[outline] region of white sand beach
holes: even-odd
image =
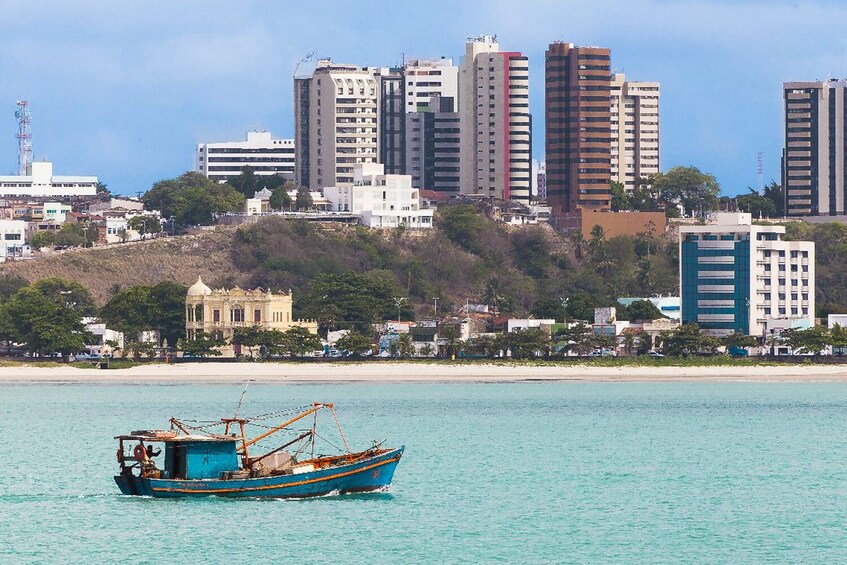
[[[0,383],[55,383],[68,382],[91,383],[233,383],[248,380],[271,383],[335,382],[494,382],[547,381],[579,381],[616,382],[639,381],[671,382],[676,381],[748,381],[753,382],[786,381],[847,381],[847,365],[790,365],[764,366],[686,367],[610,367],[571,365],[531,365],[500,363],[441,363],[421,363],[386,362],[382,363],[216,363],[144,365],[126,369],[102,370],[67,367],[0,367]]]

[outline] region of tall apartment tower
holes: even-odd
[[[406,157],[406,174],[411,175],[413,187],[458,195],[460,191],[460,153],[461,149],[460,120],[459,114],[455,110],[455,98],[436,96],[431,97],[426,111],[406,113],[407,150]]]
[[[501,51],[496,38],[492,36],[471,37],[466,45],[466,52],[459,69],[459,110],[462,139],[460,155],[461,193],[479,195],[528,204],[530,199],[531,175],[531,118],[529,110],[529,89],[528,58],[520,53]]]
[[[455,100],[458,95],[458,69],[448,57],[438,59],[414,59],[406,61],[402,67],[373,69],[380,85],[380,162],[384,165],[386,174],[412,174],[406,167],[408,146],[412,132],[407,135],[406,126],[408,115],[412,113],[433,112],[441,112],[440,108],[430,108],[430,98],[437,97],[441,100]]]
[[[611,82],[611,181],[621,183],[627,191],[631,191],[637,187],[639,180],[659,173],[659,106],[660,84],[656,82],[627,81],[624,74],[613,74]]]
[[[611,107],[610,92],[611,86],[610,49],[597,47],[576,47],[569,43],[556,42],[549,45],[545,59],[545,133],[547,198],[554,216],[569,214],[583,208],[598,210],[610,209],[611,199]]]
[[[295,115],[296,181],[300,185],[314,190],[343,183],[353,183],[353,166],[358,163],[377,163],[379,156],[379,114],[380,94],[377,80],[371,71],[354,65],[335,64],[328,60],[320,60],[311,77],[295,79],[294,111]]]
[[[783,88],[785,111],[785,143],[782,166],[782,183],[785,193],[785,208],[787,216],[826,215],[841,215],[847,211],[845,207],[847,188],[847,102],[847,79],[809,82],[785,82]]]

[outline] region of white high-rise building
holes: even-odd
[[[715,335],[724,335],[735,332],[764,337],[767,327],[777,320],[789,321],[788,327],[814,327],[815,305],[815,243],[807,241],[784,241],[785,227],[778,225],[754,225],[750,213],[718,213],[705,225],[684,225],[679,228],[680,258],[681,319],[683,323],[697,323],[703,329]]]
[[[247,133],[245,141],[211,143],[202,143],[197,145],[195,153],[195,170],[213,180],[224,181],[230,177],[238,176],[245,165],[251,167],[256,175],[280,175],[293,180],[295,164],[295,147],[293,139],[274,139],[269,131],[252,131]]]
[[[440,99],[451,98],[456,101],[458,94],[458,69],[450,58],[441,58],[439,59],[413,59],[406,62],[403,68],[404,82],[403,90],[405,102],[404,107],[406,112],[416,112],[439,111],[430,107],[430,99],[436,95]]]
[[[520,53],[501,51],[497,38],[490,36],[481,36],[469,39],[459,72],[459,109],[462,140],[460,153],[461,189],[463,193],[516,201],[528,204],[530,199],[531,175],[531,118],[529,110],[529,79],[528,58]]]
[[[372,70],[364,69],[354,65],[335,64],[328,60],[320,60],[311,77],[295,78],[294,110],[295,114],[296,180],[299,185],[313,189],[353,182],[353,169],[355,164],[376,163],[379,157],[379,113],[380,97],[379,86]]]
[[[621,183],[627,191],[632,191],[637,185],[639,180],[659,173],[659,106],[660,84],[656,82],[645,82],[627,81],[624,74],[613,74],[611,84],[611,181]]]

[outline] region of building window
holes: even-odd
[[[194,320],[197,322],[203,322],[203,306],[201,305],[196,305],[194,308]]]
[[[214,310],[213,311],[213,322],[216,323],[220,323],[221,319],[221,314],[220,310],[216,309]]]
[[[797,315],[798,313],[798,308],[794,307],[792,307],[791,310],[792,315]]]
[[[258,323],[262,321],[261,318],[261,310],[257,309],[255,309],[254,312],[254,322]]]
[[[780,309],[779,307],[779,314],[781,315],[785,315],[786,313],[786,309],[781,307]]]
[[[786,279],[784,278],[779,278],[778,280],[778,284],[781,286],[785,286],[786,282],[785,284]]]
[[[764,314],[769,316],[770,314],[771,316],[771,308],[767,307],[765,308],[764,309]]]
[[[793,258],[797,258],[798,256],[798,251],[794,250],[792,250],[790,255],[792,259]]]
[[[233,323],[244,322],[245,318],[244,309],[239,307],[231,309],[231,320]]]

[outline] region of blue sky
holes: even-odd
[[[462,56],[466,36],[498,33],[502,49],[523,51],[530,59],[535,158],[543,158],[543,59],[545,47],[554,40],[611,47],[613,66],[630,78],[661,81],[661,166],[694,165],[716,175],[726,194],[734,194],[756,184],[756,152],[765,152],[765,181],[779,178],[779,156],[783,145],[781,82],[843,76],[847,70],[847,35],[838,30],[847,19],[847,2],[715,1],[630,0],[624,1],[503,0],[402,2],[309,0],[216,2],[190,0],[137,2],[4,0],[0,4],[0,175],[15,171],[17,160],[15,100],[28,99],[32,108],[35,157],[53,160],[56,174],[96,174],[115,191],[129,194],[148,189],[157,180],[174,177],[191,168],[195,143],[240,139],[248,129],[265,128],[278,137],[292,137],[292,72],[303,55],[312,51],[340,62],[367,65],[392,65],[406,57]]]

